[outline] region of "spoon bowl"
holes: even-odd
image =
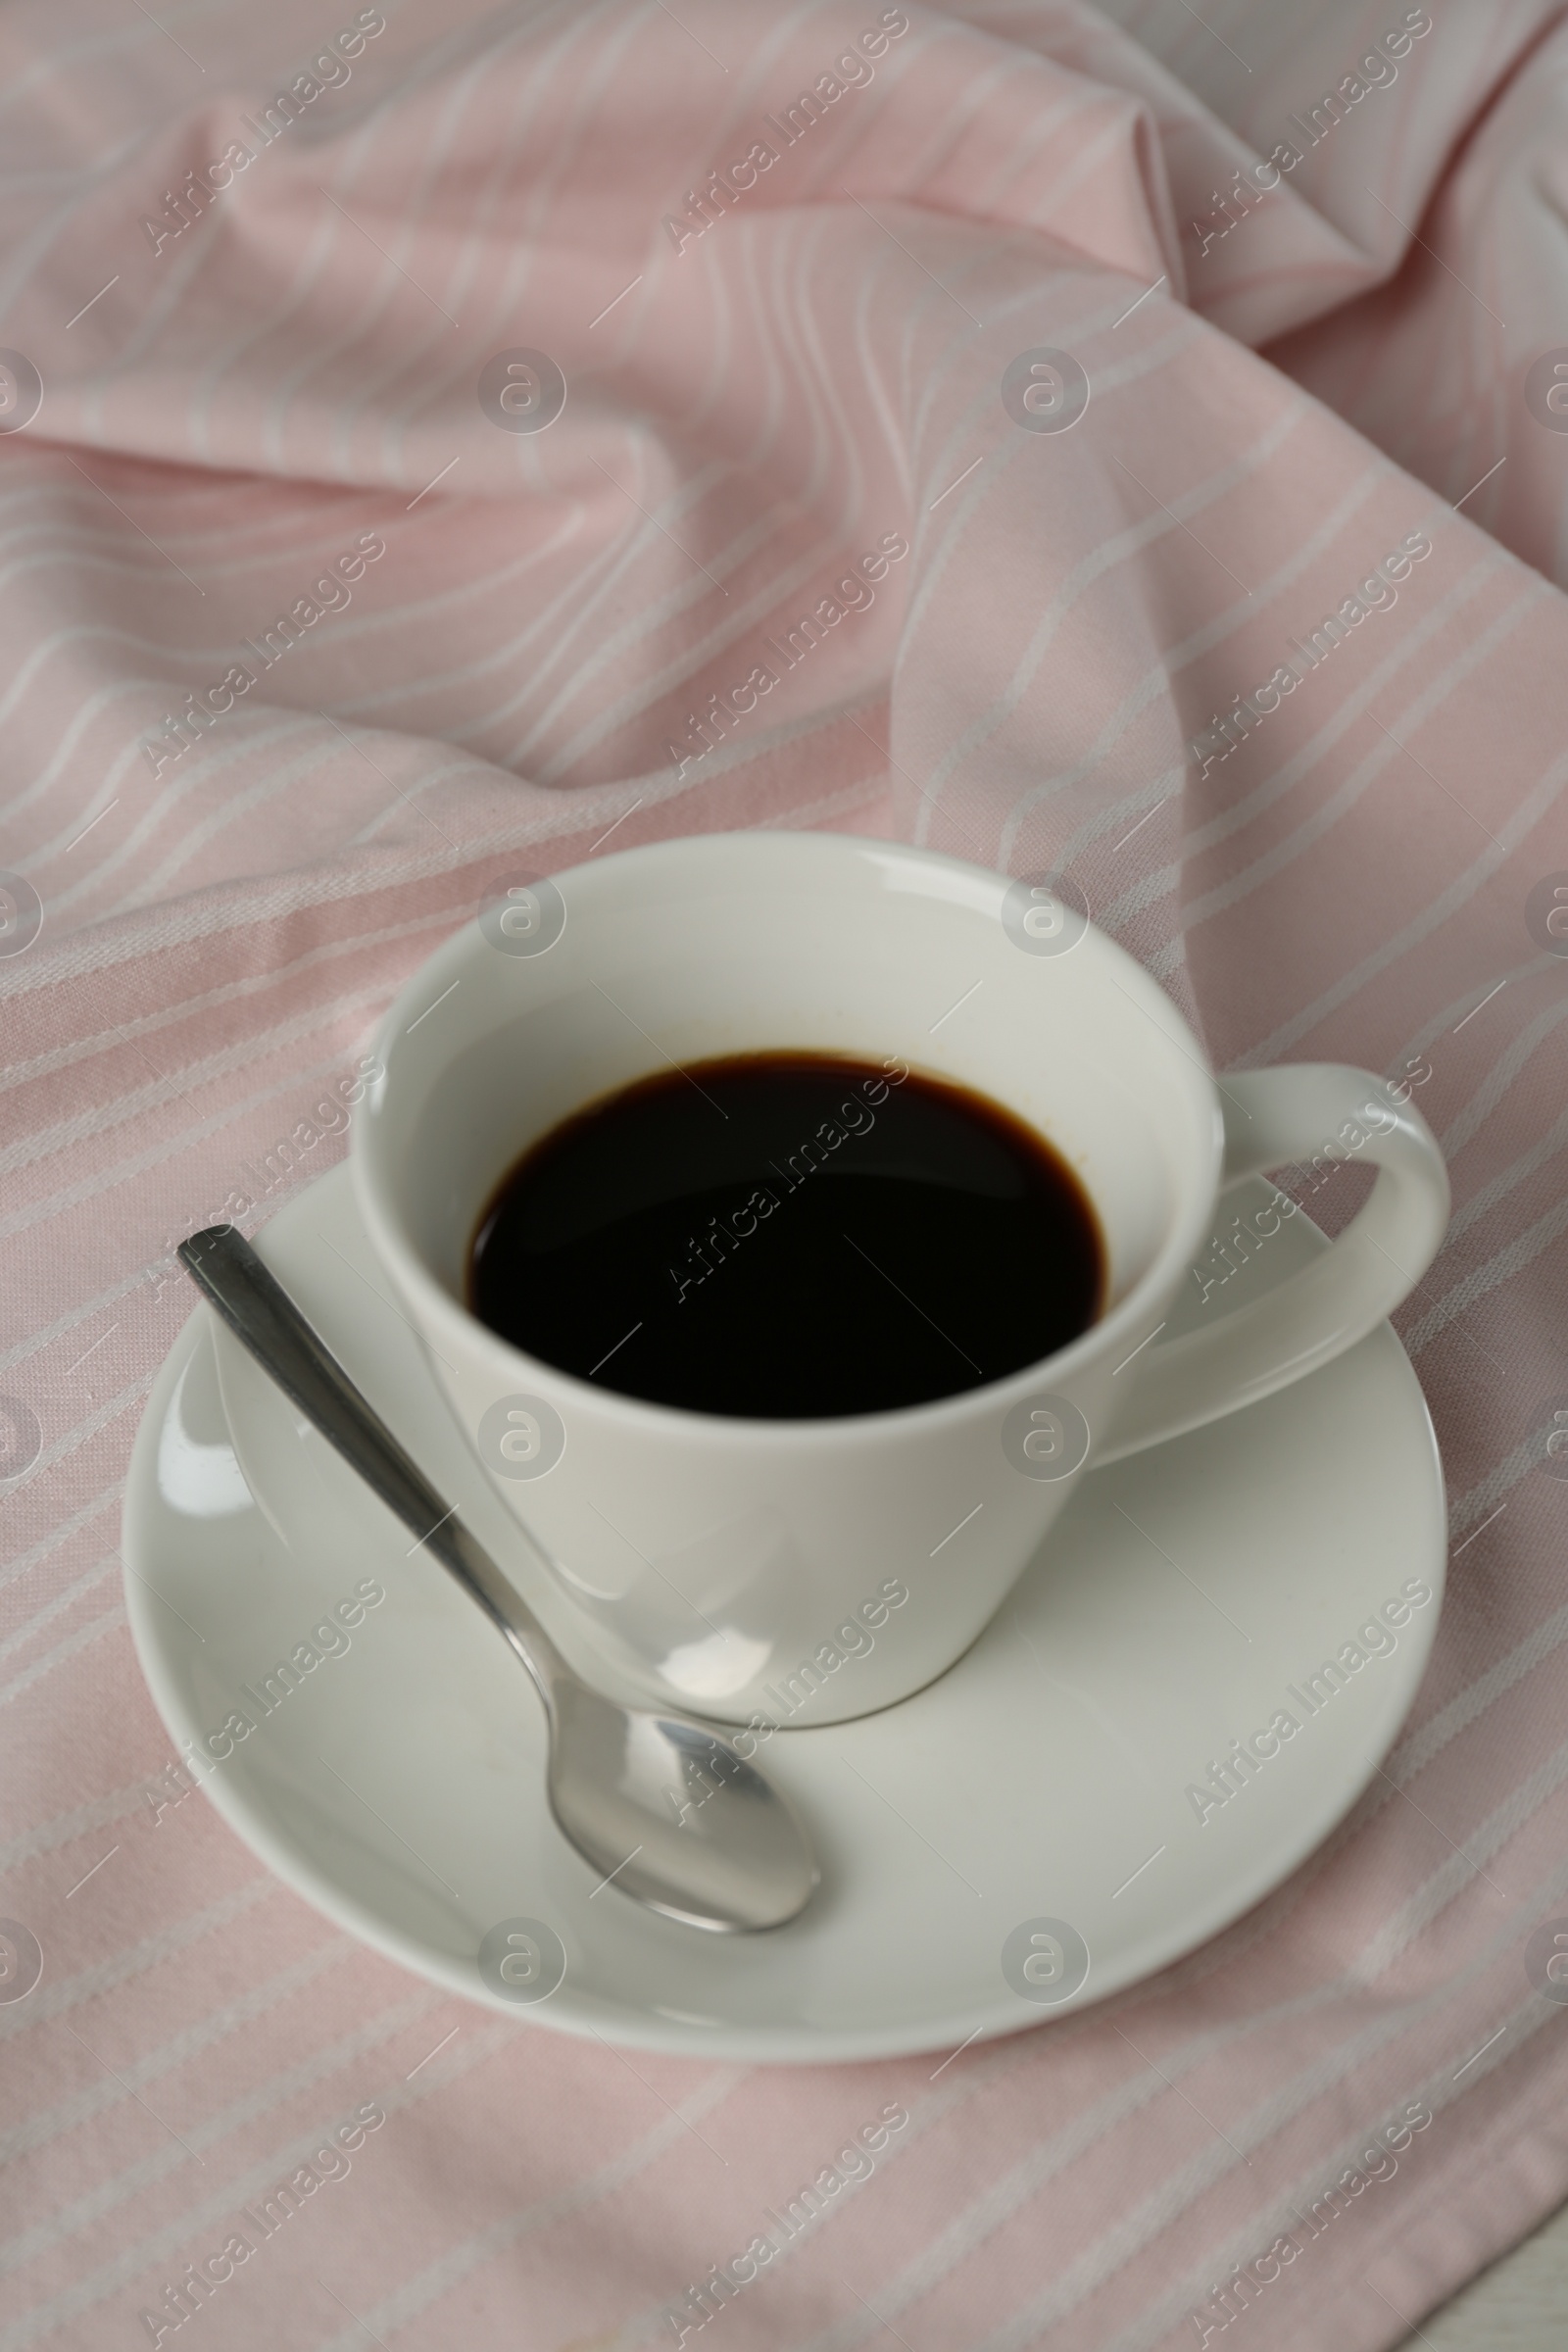
[[[625,1709],[579,1684],[558,1694],[548,1773],[548,1800],[562,1833],[617,1887],[655,1910],[693,1926],[764,1930],[795,1916],[810,1895],[817,1874],[799,1823],[768,1781],[725,1740],[688,1719]]]

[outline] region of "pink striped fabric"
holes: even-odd
[[[1146,2351],[1189,2341],[1372,2352],[1568,2194],[1568,2043],[1523,1963],[1531,1932],[1568,1909],[1568,1488],[1536,1474],[1542,1418],[1568,1385],[1568,997],[1536,893],[1567,865],[1568,505],[1558,385],[1568,35],[1547,0],[1324,0],[1308,13],[1244,0],[542,0],[529,8],[218,0],[15,0],[0,19],[1,416],[0,461],[4,1268],[0,1910],[38,1937],[45,1979],[1,2014],[0,2352],[153,2341],[142,2313],[342,2114],[373,2098],[388,2117],[319,2212],[187,2324],[211,2346],[604,2352],[677,2339],[665,2311],[888,2101],[910,2115],[870,2179],[712,2324],[736,2347]],[[1419,1055],[1457,1199],[1449,1241],[1400,1321],[1441,1432],[1456,1558],[1435,1663],[1384,1778],[1311,1864],[1227,1936],[1108,2007],[957,2059],[794,2072],[637,2058],[501,2021],[439,1994],[327,1929],[196,1801],[150,1828],[144,1790],[170,1750],[131,1655],[116,1551],[126,1453],[153,1376],[191,1303],[169,1251],[291,1136],[303,1184],[344,1148],[308,1122],[403,979],[502,875],[673,832],[766,824],[891,832],[1010,870],[1063,868],[1202,1028],[1219,1066],[1342,1057],[1396,1074]],[[1241,2317],[1208,2301],[1411,2100],[1433,2124]],[[1044,347],[1069,356],[1091,396],[1070,431],[1029,430],[999,390],[1009,364]],[[509,429],[555,378],[480,393],[518,350],[547,354],[568,390],[548,431]],[[1283,700],[1270,678],[1366,581],[1366,610]],[[821,638],[741,710],[764,645],[814,610]],[[834,597],[851,562],[899,545],[874,595]],[[1406,541],[1428,547],[1384,598],[1371,568]]]

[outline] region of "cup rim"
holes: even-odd
[[[1186,1058],[1211,1097],[1212,1116],[1207,1167],[1185,1204],[1178,1200],[1165,1239],[1124,1298],[1068,1345],[1004,1377],[920,1403],[819,1418],[775,1419],[720,1414],[642,1398],[586,1381],[508,1341],[485,1325],[433,1275],[401,1220],[390,1175],[377,1157],[377,1122],[373,1115],[359,1120],[349,1142],[356,1200],[374,1253],[416,1313],[444,1340],[488,1366],[501,1387],[559,1396],[594,1409],[603,1424],[736,1446],[810,1446],[862,1444],[873,1437],[1004,1414],[1051,1378],[1068,1383],[1135,1329],[1177,1269],[1191,1258],[1218,1190],[1224,1155],[1224,1130],[1215,1076],[1201,1043],[1170,998],[1124,948],[1092,923],[1084,944],[1121,965],[1118,983],[1152,1019],[1170,1049]],[[772,851],[817,844],[831,857],[874,856],[917,870],[955,872],[1003,895],[1016,877],[940,853],[871,836],[761,829],[666,837],[554,872],[558,888],[591,878],[597,891],[649,864],[698,850],[763,858]],[[483,943],[477,913],[450,936],[404,983],[377,1027],[373,1052],[385,1073],[389,1045],[416,1015],[432,984],[450,980]],[[439,1348],[416,1323],[422,1345],[439,1355]]]

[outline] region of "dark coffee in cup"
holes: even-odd
[[[710,1414],[769,1419],[829,1418],[915,1406],[1007,1376],[1066,1346],[1104,1310],[1107,1263],[1100,1223],[1080,1182],[1058,1153],[1016,1116],[976,1092],[906,1068],[804,1052],[768,1052],[701,1062],[646,1078],[581,1109],[533,1146],[505,1178],[480,1219],[469,1253],[468,1303],[477,1317],[506,1340],[569,1374],[655,1403]]]

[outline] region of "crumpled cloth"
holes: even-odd
[[[595,2351],[697,2338],[689,2292],[884,2107],[907,2112],[872,2171],[710,2324],[731,2346],[1133,2352],[1197,2341],[1374,2352],[1568,2194],[1568,2028],[1526,1945],[1568,1907],[1568,1494],[1544,1448],[1568,1395],[1568,1015],[1558,886],[1568,882],[1564,12],[1543,0],[1267,9],[1257,0],[955,3],[602,0],[244,9],[230,0],[18,0],[0,16],[0,865],[4,1034],[0,1910],[38,1939],[43,1981],[0,2009],[0,2352],[172,2340],[184,2268],[219,2257],[243,2203],[369,2105],[347,2174],[183,2321],[208,2346]],[[1412,1084],[1450,1159],[1456,1209],[1444,1251],[1397,1320],[1439,1428],[1451,1506],[1453,1573],[1433,1664],[1386,1772],[1319,1854],[1232,1931],[1117,2001],[956,2059],[770,2071],[620,2054],[480,2013],[359,1947],[278,1884],[201,1800],[157,1804],[171,1749],[131,1654],[117,1547],[126,1456],[155,1371],[191,1307],[172,1245],[221,1214],[252,1228],[343,1153],[359,1056],[397,985],[503,878],[666,834],[767,824],[895,834],[1011,871],[1065,874],[1199,1025],[1218,1067],[1345,1058]],[[1297,2218],[1340,2182],[1332,2229]]]

